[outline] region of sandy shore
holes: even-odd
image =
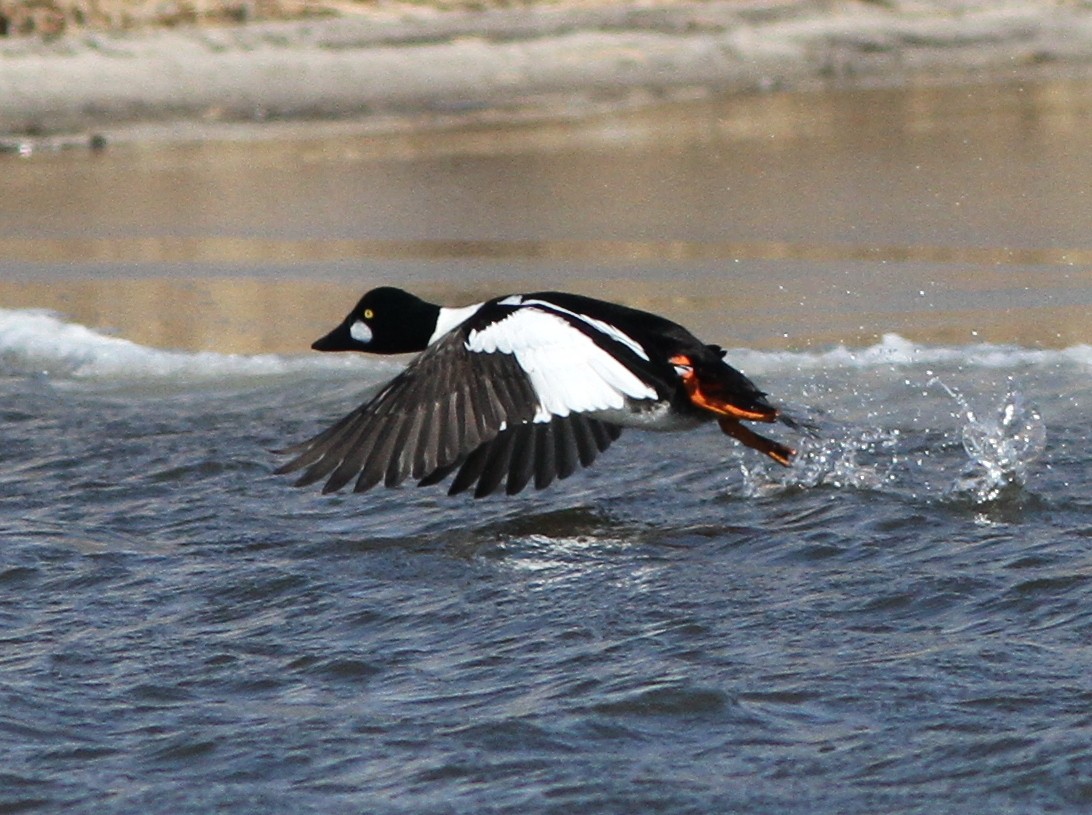
[[[353,119],[379,129],[495,117],[550,117],[663,100],[756,89],[999,78],[1023,71],[1073,72],[1092,66],[1092,6],[1084,2],[939,0],[893,0],[887,3],[815,0],[685,0],[670,2],[563,5],[477,11],[382,10],[314,20],[113,33],[83,32],[48,41],[32,37],[0,38],[0,134],[37,136],[96,131],[166,136],[227,123]]]

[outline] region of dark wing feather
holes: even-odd
[[[555,447],[550,432],[550,425],[542,424],[535,427],[536,454],[535,459],[535,472],[534,485],[536,489],[543,489],[551,484],[557,475],[555,456]]]
[[[391,417],[383,417],[372,425],[357,422],[358,433],[346,433],[344,441],[322,459],[323,467],[317,465],[311,468],[316,471],[310,478],[322,478],[324,471],[331,463],[336,465],[323,488],[324,493],[337,491],[350,481],[357,477],[364,463],[365,456],[374,450],[376,440],[396,435],[391,433],[385,433]]]
[[[575,439],[572,430],[572,422],[559,422],[553,432],[557,473],[559,479],[567,478],[575,471],[578,465]]]
[[[490,449],[495,439],[482,445],[467,456],[448,491],[448,495],[455,495],[468,489],[479,479],[490,456]],[[424,480],[432,483],[431,476]]]
[[[539,401],[525,372],[512,355],[467,352],[461,332],[454,331],[427,349],[372,399],[312,439],[288,449],[297,456],[276,470],[279,474],[303,469],[298,485],[310,484],[330,476],[323,491],[337,490],[356,477],[355,491],[367,490],[381,482],[393,487],[410,476],[426,480],[439,471],[452,469],[500,434],[503,427],[513,428],[532,421]]]
[[[588,466],[620,436],[621,428],[581,414],[571,414],[566,417],[554,417],[548,422],[523,424],[508,428],[464,457],[460,462],[438,469],[420,481],[420,486],[437,484],[458,468],[449,490],[451,496],[474,488],[474,497],[479,498],[491,494],[504,482],[507,495],[513,495],[523,490],[533,478],[535,488],[542,489],[557,479],[567,478],[580,466]]]
[[[524,489],[534,474],[535,449],[535,426],[531,425],[522,425],[513,429],[514,442],[509,467],[505,490],[508,495],[515,495]]]
[[[521,428],[515,428],[511,431],[503,433],[486,446],[488,451],[474,493],[476,499],[493,493],[508,473],[513,449]]]

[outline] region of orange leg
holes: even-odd
[[[756,433],[745,427],[737,420],[728,416],[719,416],[717,422],[724,433],[735,438],[743,444],[764,454],[783,466],[791,466],[791,458],[797,454],[795,450]]]
[[[758,434],[740,424],[741,419],[756,421],[771,422],[775,421],[778,414],[776,410],[761,412],[740,408],[732,404],[725,398],[719,398],[714,394],[706,392],[694,371],[691,361],[686,355],[678,355],[671,358],[670,362],[675,365],[689,397],[693,404],[717,415],[719,425],[724,433],[735,438],[743,444],[766,455],[783,466],[790,466],[791,458],[797,454],[795,450]]]

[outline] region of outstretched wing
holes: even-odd
[[[297,455],[277,470],[278,474],[304,469],[296,485],[305,486],[327,478],[323,492],[337,491],[355,478],[355,491],[365,491],[381,482],[392,487],[411,477],[420,479],[461,459],[498,434],[502,428],[532,421],[539,403],[526,375],[511,356],[468,353],[459,332],[453,332],[428,348],[374,397],[316,437],[286,450]]]
[[[304,471],[296,485],[303,486],[325,479],[324,492],[336,491],[355,479],[354,491],[368,490],[381,482],[392,487],[412,477],[424,484],[436,483],[458,469],[450,492],[460,492],[475,486],[475,496],[491,494],[503,481],[509,495],[521,491],[531,480],[540,488],[589,464],[621,433],[617,427],[585,414],[622,408],[626,400],[656,398],[655,391],[566,318],[529,308],[518,308],[477,329],[456,329],[428,348],[375,397],[317,436],[286,451],[296,456],[276,472]]]

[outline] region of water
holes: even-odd
[[[542,493],[478,500],[417,488],[323,497],[271,474],[275,449],[339,415],[397,368],[394,363],[323,356],[239,356],[154,350],[34,311],[0,310],[0,374],[4,460],[0,481],[0,744],[0,807],[6,811],[203,812],[775,812],[949,811],[986,805],[1003,812],[1085,811],[1092,799],[1092,492],[1088,478],[1092,347],[1040,350],[992,345],[924,346],[891,335],[872,347],[794,352],[733,351],[729,358],[816,425],[792,471],[769,465],[711,428],[669,436],[628,431],[592,468]]]
[[[343,134],[222,143],[149,145],[118,140],[98,154],[65,153],[2,157],[0,194],[0,306],[48,307],[155,347],[294,353],[324,331],[369,286],[393,283],[451,302],[551,286],[626,301],[676,318],[713,343],[769,349],[834,344],[872,345],[892,331],[915,342],[958,346],[977,341],[1060,347],[1092,342],[1088,316],[1092,309],[1092,80],[954,87],[743,96],[580,121],[368,137]]]
[[[366,137],[338,134],[221,144],[112,143],[104,152],[0,157],[0,789],[0,812],[129,813],[666,813],[1087,812],[1092,801],[1092,413],[1092,218],[1092,82],[1078,81],[740,97],[570,123]],[[273,475],[276,449],[315,433],[397,372],[403,362],[307,353],[308,343],[335,324],[366,287],[398,284],[451,304],[504,292],[560,288],[613,298],[669,315],[728,349],[729,359],[816,430],[768,429],[801,451],[797,466],[783,470],[710,428],[669,436],[628,431],[591,468],[543,492],[479,500],[416,488],[325,496]]]

